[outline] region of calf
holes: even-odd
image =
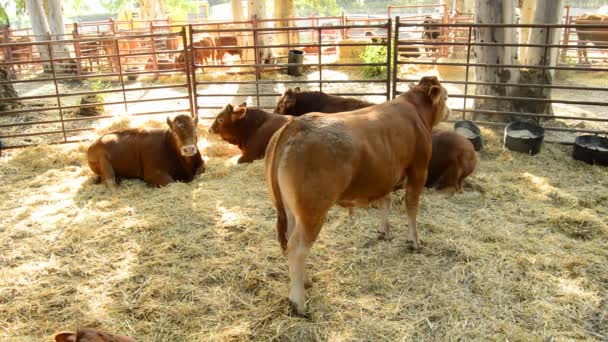
[[[108,188],[112,189],[116,188],[116,177],[133,178],[142,179],[151,186],[163,186],[174,181],[188,182],[192,181],[195,175],[204,172],[204,164],[197,146],[196,126],[198,119],[193,120],[189,115],[179,115],[173,120],[167,118],[168,129],[145,129],[137,128],[120,130],[105,134],[95,141],[89,148],[87,152],[89,166],[94,173],[100,176],[100,180],[105,183]]]
[[[408,224],[408,237],[414,249],[419,249],[416,221],[419,199],[427,178],[427,169],[431,156],[431,129],[448,116],[447,93],[435,77],[423,77],[417,85],[410,85],[410,90],[391,101],[353,111],[326,115],[314,113],[293,119],[272,136],[267,148],[265,159],[265,176],[270,196],[277,210],[278,218],[277,223],[278,239],[288,258],[290,283],[289,299],[298,314],[305,314],[305,286],[311,285],[305,270],[305,263],[311,247],[318,235],[329,209],[335,204],[350,206],[365,206],[374,201],[385,200],[397,184],[405,183]],[[387,235],[389,227],[387,223],[381,228]]]
[[[429,164],[426,186],[441,191],[462,192],[463,180],[475,170],[477,163],[476,155],[473,144],[467,139],[454,131],[436,130],[432,131],[432,157]]]
[[[298,86],[293,90],[289,87],[278,100],[274,112],[281,114],[289,114],[295,116],[300,116],[311,112],[334,113],[353,110],[371,106],[373,103],[357,99],[331,95],[318,91],[310,91],[302,92]]]
[[[111,334],[103,331],[91,328],[80,328],[76,332],[70,331],[65,331],[55,334],[54,338],[55,342],[134,342],[135,340],[127,336]]]
[[[237,36],[221,36],[215,38],[214,42],[216,47],[216,60],[223,64],[223,58],[226,53],[233,55],[238,55],[242,62],[242,50],[237,48],[220,48],[226,46],[238,46]]]
[[[219,134],[226,141],[231,144],[237,145],[242,152],[242,156],[238,159],[238,163],[248,163],[263,158],[269,141],[272,135],[286,123],[290,121],[293,117],[288,115],[282,115],[266,112],[260,109],[250,108],[246,108],[246,103],[242,103],[239,107],[228,104],[217,116],[210,129],[210,133]]]
[[[578,56],[578,63],[590,64],[587,53],[587,44],[592,43],[595,45],[608,45],[608,27],[602,27],[589,28],[581,27],[575,28],[578,39],[578,48],[577,52]],[[603,14],[587,13],[588,14],[583,14],[575,18],[574,23],[578,25],[584,24],[591,25],[589,24],[598,25],[608,25],[608,15]]]

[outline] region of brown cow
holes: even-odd
[[[100,176],[100,180],[105,183],[108,188],[112,189],[116,188],[116,177],[135,178],[142,179],[151,186],[164,186],[173,181],[188,182],[192,181],[195,175],[204,172],[204,162],[197,147],[196,125],[199,118],[193,120],[189,115],[179,115],[173,120],[167,118],[168,129],[145,129],[137,128],[120,130],[105,134],[95,141],[89,148],[87,152],[89,166],[94,173]]]
[[[215,49],[211,49],[215,46],[213,39],[210,37],[205,37],[197,41],[188,45],[186,50],[192,50],[194,46],[194,52],[195,64],[200,65],[207,64],[215,64]],[[185,53],[181,52],[175,59],[175,67],[178,69],[184,69],[186,61]],[[200,49],[202,48],[210,48],[208,49]]]
[[[80,328],[76,332],[70,331],[65,331],[55,334],[54,338],[55,342],[134,342],[135,340],[127,336],[111,334],[103,331],[91,328]]]
[[[266,112],[260,109],[250,108],[246,108],[246,103],[242,103],[239,107],[228,104],[217,116],[210,129],[210,132],[219,135],[230,144],[237,145],[242,152],[242,156],[238,159],[238,163],[248,163],[258,159],[262,159],[271,136],[286,123],[290,121],[293,117],[288,115],[282,115]]]
[[[9,57],[5,57],[6,61],[17,62],[31,62],[33,57],[33,49],[31,44],[28,45],[12,46],[6,49],[9,54]],[[5,43],[31,43],[31,38],[26,36],[15,36],[7,38]],[[29,63],[21,63],[16,65],[17,69],[26,68]]]
[[[104,32],[100,35],[103,37],[113,37],[117,39],[106,39],[101,41],[101,44],[106,55],[110,55],[108,59],[113,72],[118,72],[119,68],[118,54],[122,55],[121,62],[123,65],[127,64],[127,57],[125,55],[136,53],[141,49],[141,44],[138,40],[120,36],[129,34],[128,32],[124,32],[115,34],[111,32]]]
[[[279,99],[274,112],[281,114],[287,114],[295,116],[300,116],[311,112],[334,113],[354,110],[374,105],[373,103],[361,100],[333,95],[317,91],[308,91],[302,92],[298,86],[293,90],[289,87]]]
[[[446,105],[447,93],[436,77],[423,77],[417,85],[410,84],[410,90],[391,101],[354,111],[325,115],[313,113],[293,119],[274,134],[268,145],[265,160],[265,175],[270,196],[276,207],[278,215],[277,225],[278,237],[282,248],[288,257],[290,282],[289,298],[297,314],[305,314],[305,287],[311,284],[305,270],[305,262],[310,249],[317,237],[329,209],[335,204],[346,206],[365,206],[374,201],[385,200],[397,185],[405,181],[408,222],[408,237],[414,249],[420,248],[416,227],[419,198],[426,181],[428,165],[431,157],[431,129],[447,117],[449,110]],[[390,227],[386,225],[380,229],[386,230]]]
[[[236,36],[221,36],[219,37],[215,37],[214,41],[216,48],[216,60],[223,64],[223,58],[226,52],[227,53],[233,56],[237,54],[242,62],[242,49],[236,48],[220,48],[226,46],[238,46],[238,41]]]
[[[93,72],[93,63],[97,64],[97,68],[99,68],[99,56],[101,53],[102,48],[101,47],[101,43],[98,41],[82,41],[84,42],[74,43],[79,45],[80,54],[83,58],[81,64],[85,64],[84,61],[87,61],[88,67],[84,67],[82,71],[86,71]]]
[[[583,62],[590,65],[587,54],[587,49],[586,47],[588,43],[592,43],[595,45],[608,45],[608,28],[575,28],[578,39],[578,55],[579,63]],[[608,25],[608,15],[598,14],[584,14],[575,18],[574,23],[579,25],[582,24]]]
[[[467,139],[456,132],[443,130],[434,130],[432,133],[432,157],[429,163],[426,186],[430,188],[434,188],[439,191],[462,192],[463,180],[474,171],[477,164],[477,159],[473,144]]]
[[[476,155],[471,143],[465,138],[454,132],[437,130],[432,133],[433,152],[429,167],[426,187],[433,187],[438,190],[451,189],[460,192],[462,188],[462,181],[474,170],[476,163]],[[287,89],[278,101],[274,113],[287,114],[300,116],[310,112],[333,113],[356,110],[374,105],[375,104],[361,100],[331,95],[316,91],[312,92],[301,92],[299,86],[293,90]]]

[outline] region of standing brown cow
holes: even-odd
[[[215,37],[214,41],[216,48],[216,60],[221,64],[223,64],[223,58],[226,53],[233,55],[238,55],[240,60],[242,61],[242,49],[233,47],[238,46],[238,41],[236,36],[221,36],[219,37]],[[221,48],[225,46],[232,46],[232,48]]]
[[[193,120],[189,115],[179,115],[173,120],[167,118],[168,129],[143,129],[139,128],[119,130],[103,135],[90,146],[87,152],[89,166],[93,172],[100,176],[100,180],[110,189],[114,189],[116,185],[116,177],[133,178],[142,179],[151,186],[164,186],[173,181],[190,182],[198,174],[204,172],[204,164],[197,146],[196,126],[198,119]]]
[[[54,338],[56,342],[134,342],[135,340],[127,336],[111,334],[103,331],[91,328],[80,328],[76,332],[70,331],[66,331],[60,332],[55,334]]]
[[[246,108],[246,103],[242,103],[239,107],[228,104],[217,116],[210,129],[210,132],[219,135],[230,144],[237,145],[242,152],[242,156],[239,158],[238,163],[248,163],[263,158],[269,141],[272,135],[285,124],[290,121],[293,117],[288,115],[280,115],[266,112],[260,109],[250,108]]]
[[[592,43],[595,45],[608,45],[608,28],[604,27],[588,28],[579,27],[575,29],[578,39],[578,63],[583,63],[590,64],[587,53],[587,44]],[[584,14],[577,17],[573,22],[578,25],[582,24],[607,25],[608,23],[608,15],[598,14]]]
[[[353,98],[350,98],[327,94],[319,91],[308,91],[302,92],[298,86],[294,89],[288,88],[278,100],[274,113],[287,114],[295,116],[300,116],[311,112],[334,113],[353,110],[368,107],[374,105],[373,103]]]
[[[472,173],[476,165],[476,155],[472,144],[465,138],[455,132],[440,130],[434,130],[432,134],[432,155],[429,165],[426,187],[433,188],[440,191],[444,190],[460,192],[462,188],[462,183],[465,178]],[[333,113],[356,110],[374,105],[373,103],[353,98],[348,98],[327,94],[317,91],[308,91],[302,92],[298,86],[293,90],[288,88],[277,102],[275,113],[299,116],[312,112]]]
[[[187,46],[187,51],[194,50],[194,63],[197,65],[204,65],[215,64],[215,45],[213,39],[210,37],[205,37]],[[175,59],[175,67],[178,69],[184,69],[185,67],[186,59],[185,52],[181,52]]]
[[[270,196],[276,207],[278,216],[277,224],[278,238],[282,248],[288,257],[290,284],[289,299],[298,314],[305,314],[305,287],[311,284],[305,269],[305,262],[312,244],[316,240],[328,211],[335,204],[347,206],[364,206],[374,201],[385,199],[399,183],[406,183],[406,204],[408,220],[408,238],[414,249],[420,248],[416,227],[419,198],[426,182],[428,165],[431,157],[431,129],[448,116],[447,93],[436,77],[423,77],[417,85],[410,85],[410,90],[391,101],[350,112],[337,113],[332,115],[310,114],[296,118],[281,128],[271,139],[267,148],[265,160],[265,175]]]

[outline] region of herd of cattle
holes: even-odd
[[[287,89],[278,100],[274,113],[247,107],[246,103],[238,105],[229,104],[218,113],[209,130],[230,144],[237,145],[242,152],[239,163],[247,163],[260,159],[265,160],[265,176],[269,194],[277,210],[277,233],[281,248],[288,255],[290,284],[289,297],[297,314],[305,315],[304,289],[312,285],[304,268],[305,260],[329,210],[335,204],[349,208],[367,206],[372,203],[381,203],[382,217],[378,238],[389,239],[391,234],[387,220],[391,193],[405,187],[408,222],[408,240],[414,250],[420,247],[416,226],[419,198],[425,186],[451,192],[461,192],[464,178],[473,172],[478,162],[472,142],[457,133],[433,128],[448,116],[447,92],[435,76],[422,78],[418,84],[410,84],[410,89],[393,100],[379,104],[317,92]],[[138,178],[153,186],[163,186],[173,181],[189,182],[205,171],[205,165],[197,145],[196,127],[198,120],[186,115],[179,115],[173,119],[167,118],[167,128],[140,128],[119,130],[102,135],[88,148],[87,157],[90,168],[109,189],[116,190],[120,178]]]

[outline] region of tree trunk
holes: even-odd
[[[511,92],[508,85],[518,79],[518,70],[514,68],[494,67],[481,67],[477,66],[475,72],[476,82],[487,82],[498,83],[493,85],[478,85],[475,89],[475,95],[509,96]],[[477,0],[475,4],[476,24],[501,23],[512,24],[514,5],[513,0]],[[515,64],[515,49],[510,46],[481,46],[476,49],[477,57],[477,63],[484,64],[507,64],[511,65]],[[514,44],[515,33],[513,28],[489,27],[480,27],[476,33],[476,40],[481,43],[501,43]],[[510,101],[501,101],[489,99],[475,99],[474,110],[511,111]],[[474,120],[508,121],[509,117],[474,112],[473,116]]]
[[[534,13],[534,9],[536,6],[536,0],[520,0],[520,24],[531,24],[533,21]],[[530,28],[520,28],[519,40],[519,44],[527,44],[530,30]],[[524,60],[527,53],[527,47],[520,47],[519,50],[518,55],[520,62]]]
[[[266,7],[265,0],[248,0],[247,4],[248,6],[248,16],[251,20],[255,15],[258,20],[266,18]],[[257,44],[265,44],[266,40],[262,33],[258,33],[258,37]],[[258,53],[254,55],[256,60],[256,63],[259,62],[259,54],[260,50],[256,50]],[[265,27],[268,25],[265,23],[258,23],[256,27]],[[253,49],[247,49],[250,54]],[[249,60],[249,54],[248,57]]]
[[[35,36],[35,41],[43,41],[47,40],[48,35],[50,31],[49,25],[42,6],[41,0],[25,0],[26,8],[28,12],[32,25],[32,29]],[[49,59],[50,57],[49,51],[47,45],[36,45],[36,49],[37,49],[42,59]],[[45,71],[46,72],[50,72],[50,64],[46,62],[43,66]]]
[[[65,27],[63,19],[63,15],[60,0],[47,0],[47,13],[46,13],[51,34],[52,34],[52,39],[57,40],[62,40],[67,39],[65,32]],[[53,53],[55,58],[69,58],[70,56],[67,45],[63,44],[53,44]],[[73,64],[66,60],[64,61],[56,62],[55,67],[58,73],[67,71],[73,67]]]
[[[295,11],[294,0],[274,0],[274,18],[276,19],[295,18]],[[297,32],[290,31],[284,31],[284,33],[278,34],[278,44],[293,44],[298,43],[298,36]],[[281,22],[277,22],[277,27],[285,27],[294,26],[294,22],[283,21]],[[276,51],[282,55],[287,55],[287,50],[290,48],[281,48]]]
[[[242,1],[240,0],[231,0],[231,4],[233,19],[233,21],[242,21],[243,19],[243,10]]]
[[[563,0],[537,0],[533,21],[534,23],[555,24],[561,23],[561,17],[563,5]],[[525,65],[555,66],[557,57],[557,52],[556,48],[529,47],[526,54],[521,59]],[[537,28],[531,28],[527,43],[531,45],[534,44],[558,44],[561,30],[559,29]],[[519,83],[537,84],[548,85],[552,84],[554,74],[554,70],[528,69],[522,70]],[[553,114],[552,103],[539,103],[532,101],[521,101],[514,104],[516,111],[541,114]],[[518,87],[515,96],[547,99],[551,99],[551,88],[530,87]]]
[[[0,111],[9,110],[9,103],[12,103],[14,105],[18,103],[18,101],[14,101],[4,100],[7,98],[18,98],[18,95],[11,83],[4,83],[0,85],[0,99],[4,99],[0,103]],[[0,82],[6,82],[10,81],[10,74],[8,69],[6,65],[0,65]]]
[[[164,0],[138,0],[140,6],[140,10],[142,19],[147,19],[164,18],[165,14],[165,5]]]

